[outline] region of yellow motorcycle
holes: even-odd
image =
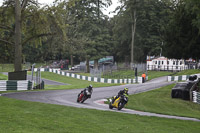
[[[128,95],[126,94],[124,94],[122,95],[116,99],[115,99],[116,97],[116,96],[111,99],[110,100],[109,107],[110,109],[117,108],[119,110],[120,110],[127,104],[128,100]],[[114,102],[113,103],[114,98],[115,100]]]

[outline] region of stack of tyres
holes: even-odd
[[[190,99],[189,95],[189,91],[190,89],[188,85],[188,82],[180,82],[176,84],[174,88],[172,88],[171,95],[172,98],[180,98],[184,100],[189,100]]]
[[[197,75],[192,75],[190,76],[189,77],[189,81],[185,82],[179,82],[174,86],[176,87],[172,88],[171,95],[172,98],[180,98],[184,100],[190,100],[190,90],[193,86],[194,84],[198,82],[197,78],[198,79]]]
[[[193,75],[189,76],[189,81],[193,81],[197,79],[197,75]]]

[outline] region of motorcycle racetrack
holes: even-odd
[[[117,94],[119,90],[121,90],[126,87],[130,88],[129,89],[129,94],[134,94],[143,92],[155,89],[174,83],[175,82],[167,82],[167,77],[161,77],[142,84],[129,84],[117,86],[107,87],[93,88],[93,93],[91,99],[87,99],[84,103],[78,103],[76,102],[77,98],[77,96],[80,92],[83,89],[64,90],[38,91],[24,92],[8,93],[2,94],[2,96],[28,101],[40,102],[45,103],[62,105],[67,106],[71,106],[79,108],[84,108],[101,110],[108,111],[113,111],[121,113],[126,113],[139,115],[148,116],[152,116],[166,118],[170,118],[183,120],[187,120],[196,121],[200,122],[200,120],[195,118],[182,117],[166,115],[152,113],[139,111],[132,110],[123,108],[123,109],[119,111],[116,109],[109,109],[108,105],[104,103],[105,99],[109,98]]]

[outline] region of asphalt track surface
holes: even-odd
[[[42,103],[55,104],[67,106],[71,106],[79,108],[98,109],[96,110],[113,111],[123,113],[133,114],[145,116],[153,116],[158,117],[175,119],[184,120],[196,121],[200,122],[200,120],[195,118],[182,117],[166,115],[158,114],[147,112],[137,111],[123,108],[120,112],[116,109],[109,109],[108,105],[102,103],[107,98],[114,96],[118,93],[118,91],[126,87],[130,88],[129,89],[129,94],[134,94],[143,92],[155,89],[174,83],[175,82],[167,82],[167,77],[163,77],[161,78],[155,79],[145,83],[141,84],[129,84],[117,86],[107,87],[93,88],[93,93],[91,99],[86,100],[84,103],[76,103],[78,92],[79,94],[82,89],[65,90],[61,90],[41,91],[21,92],[11,93],[2,94],[2,96],[28,101],[40,102]]]

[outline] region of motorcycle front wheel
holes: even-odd
[[[124,107],[124,103],[120,101],[118,104],[118,108],[116,109],[120,110]]]
[[[77,99],[78,104],[80,101],[79,100],[79,96]]]
[[[112,103],[110,101],[109,105],[109,109],[113,109]]]

